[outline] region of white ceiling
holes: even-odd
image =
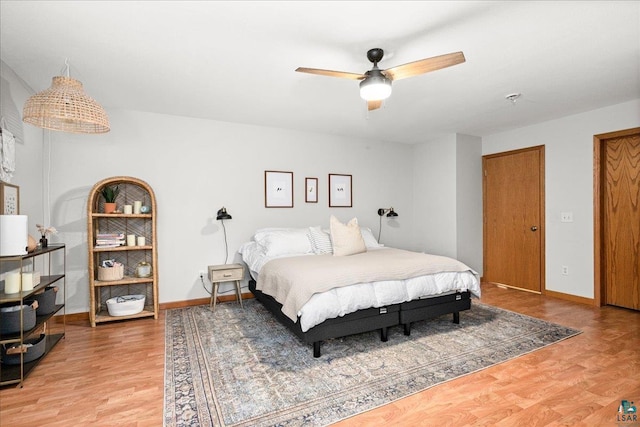
[[[36,92],[48,88],[54,75],[61,75],[68,58],[72,77],[83,82],[86,92],[108,109],[119,108],[377,139],[411,144],[446,134],[461,133],[480,136],[640,98],[640,1],[522,1],[328,2],[99,1],[0,1],[0,57]],[[365,52],[374,46],[385,49],[385,57],[379,65],[383,69],[428,57],[463,50],[466,63],[393,83],[393,94],[381,109],[367,113],[365,102],[359,98],[357,81],[293,72],[299,66],[363,73],[371,68]],[[504,98],[515,91],[523,94],[514,106]]]

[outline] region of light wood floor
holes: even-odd
[[[483,285],[482,302],[583,330],[580,335],[513,360],[446,383],[336,424],[341,427],[366,425],[443,426],[487,425],[494,426],[538,426],[555,425],[616,426],[617,409],[622,399],[634,401],[640,407],[640,313],[612,307],[597,308],[519,291]],[[67,336],[41,363],[26,380],[22,389],[13,386],[0,389],[0,426],[162,426],[164,355],[164,313],[158,320],[146,319],[101,325],[92,329],[87,322],[67,324]]]

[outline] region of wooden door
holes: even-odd
[[[601,262],[605,304],[640,310],[640,136],[640,128],[626,132],[615,133],[600,139],[602,164],[601,179],[602,190],[601,209]]]
[[[483,156],[483,169],[484,173],[483,186],[484,248],[484,281],[491,282],[538,293],[542,291],[544,278],[544,145],[531,148]]]

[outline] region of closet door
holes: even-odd
[[[531,148],[483,156],[483,176],[484,258],[483,277],[485,281],[534,292],[541,292],[543,288],[544,268],[544,145]]]

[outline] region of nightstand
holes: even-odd
[[[237,298],[242,308],[242,301],[240,281],[244,276],[244,269],[242,264],[226,264],[224,265],[214,265],[208,267],[209,277],[213,287],[211,296],[210,305],[213,309],[215,311],[218,289],[220,283],[225,282],[235,281]]]

